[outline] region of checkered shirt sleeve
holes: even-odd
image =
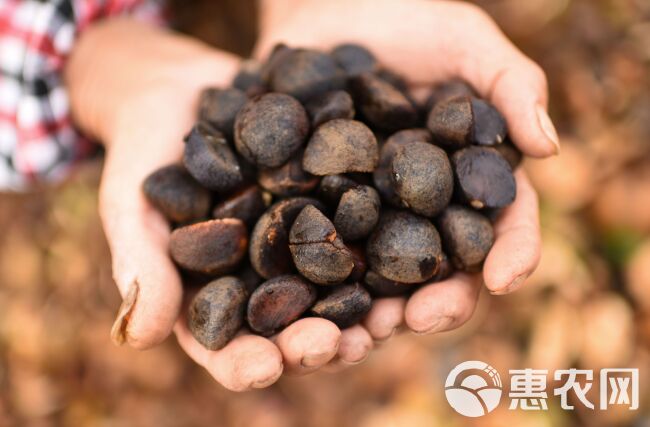
[[[126,14],[154,23],[162,23],[160,1],[143,0],[0,0],[0,190],[18,191],[28,189],[38,183],[59,181],[67,175],[77,161],[87,156],[94,151],[93,145],[76,131],[70,118],[68,100],[61,73],[65,61],[72,48],[76,36],[94,21],[105,17]]]

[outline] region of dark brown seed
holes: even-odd
[[[352,98],[347,92],[341,90],[326,93],[313,99],[306,105],[306,109],[311,119],[312,127],[315,128],[330,120],[341,118],[346,119],[352,119],[355,114],[354,106]]]
[[[379,218],[379,213],[381,205],[379,196],[377,192],[373,187],[365,186],[358,186],[347,191],[342,195],[335,213],[334,221],[334,226],[344,241],[352,241],[367,237],[375,226]]]
[[[270,194],[262,192],[258,186],[250,186],[239,191],[231,195],[226,199],[217,204],[213,210],[212,215],[214,219],[234,218],[239,219],[251,228],[270,204],[271,198]]]
[[[366,250],[369,268],[387,279],[405,283],[419,283],[430,279],[438,270],[442,254],[440,237],[435,227],[428,219],[403,211],[388,211],[381,216],[379,223],[368,240]]]
[[[417,112],[411,101],[399,90],[389,83],[371,73],[363,73],[351,79],[351,86],[354,97],[358,107],[363,115],[369,123],[378,128],[387,131],[393,131],[415,126],[418,116]]]
[[[269,336],[279,331],[297,319],[314,304],[317,294],[315,286],[296,275],[286,275],[271,279],[261,284],[252,294],[249,301],[247,311],[247,321],[252,330],[263,336]]]
[[[183,166],[174,164],[158,169],[146,178],[143,184],[143,191],[149,202],[157,209],[170,221],[178,223],[186,223],[204,219],[208,212],[211,200],[210,192],[202,187],[186,170]]]
[[[264,280],[252,267],[247,261],[240,269],[238,275],[239,279],[244,283],[247,290],[250,295]]]
[[[273,91],[289,94],[303,102],[329,91],[343,89],[345,85],[345,73],[337,64],[331,56],[323,52],[307,49],[293,49],[288,52],[284,52],[274,65],[270,75],[270,86]]]
[[[438,271],[430,280],[430,282],[437,282],[445,280],[451,276],[454,272],[454,268],[448,256],[443,252],[440,264]],[[444,241],[443,244],[444,247]]]
[[[243,324],[248,294],[243,282],[235,277],[226,276],[209,283],[199,291],[193,299],[189,307],[188,320],[188,327],[194,338],[208,350],[215,351],[224,347],[236,334]]]
[[[315,199],[302,197],[297,197],[280,201],[271,206],[258,221],[251,233],[249,255],[252,266],[261,276],[267,279],[277,276],[294,272],[294,267],[289,247],[289,231],[295,219],[305,206],[311,204],[320,209],[324,209],[321,203]]]
[[[331,206],[336,206],[338,203],[343,193],[348,190],[357,186],[357,182],[343,175],[328,175],[323,177],[319,184],[318,193],[318,197]]]
[[[480,145],[486,145],[491,146],[502,143],[506,137],[507,131],[506,123],[504,118],[494,106],[478,98],[472,98],[471,102],[473,119],[472,138],[472,143]]]
[[[223,274],[232,270],[241,260],[245,254],[247,242],[247,233],[243,222],[237,219],[219,219],[194,224],[176,229],[171,234],[169,246],[172,259],[181,267],[189,271],[211,275]]]
[[[426,102],[426,110],[429,111],[438,104],[442,102],[446,102],[452,99],[462,97],[472,97],[476,96],[474,89],[462,80],[453,80],[451,81],[434,86]]]
[[[335,61],[344,69],[348,76],[354,76],[366,72],[374,72],[378,70],[378,62],[372,53],[367,49],[359,44],[347,43],[336,46],[332,51],[331,54]]]
[[[327,122],[317,128],[306,147],[303,159],[303,169],[315,175],[331,175],[350,172],[371,172],[375,169],[378,159],[378,147],[376,138],[370,129],[359,121],[344,119],[336,119]]]
[[[393,159],[391,169],[395,192],[401,199],[403,206],[410,208],[415,213],[429,217],[435,216],[448,205],[452,197],[454,180],[451,165],[445,151],[431,144],[424,142],[414,142],[398,148]]]
[[[448,254],[455,268],[463,271],[472,272],[480,271],[483,263],[494,242],[494,235],[492,226],[489,220],[481,214],[468,208],[457,205],[451,205],[439,216],[437,224],[442,237],[445,250]]]
[[[365,246],[357,244],[358,245],[353,244],[351,245],[347,245],[352,253],[354,266],[347,280],[351,282],[356,282],[362,280],[366,272],[367,268],[365,253]]]
[[[277,168],[259,170],[258,175],[258,183],[266,190],[277,196],[285,197],[302,195],[307,193],[314,189],[319,183],[319,178],[303,170],[302,164],[303,158],[303,152],[301,151],[296,154],[285,164]]]
[[[297,217],[291,228],[289,236],[289,245],[295,266],[302,275],[314,283],[325,285],[338,284],[345,280],[350,274],[354,266],[353,256],[351,252],[343,243],[330,220],[315,207],[308,204]]]
[[[288,95],[276,93],[269,93],[253,98],[239,112],[235,121],[235,144],[238,151],[245,159],[258,166],[271,168],[281,166],[301,147],[305,140],[309,131],[309,121],[305,110],[297,100]]]
[[[500,208],[512,203],[516,195],[516,184],[510,167],[506,160],[493,148],[472,146],[458,151],[453,154],[451,158],[459,195],[473,207],[477,209],[488,208]]]
[[[412,142],[418,141],[423,142],[431,142],[432,138],[431,133],[426,129],[407,129],[399,131],[390,136],[382,146],[380,152],[378,165],[373,174],[373,181],[374,185],[384,200],[396,207],[401,207],[401,201],[395,192],[392,175],[392,162],[397,149]]]
[[[511,142],[509,138],[507,138],[503,143],[495,145],[494,147],[506,160],[510,166],[513,171],[518,167],[521,162],[523,155],[519,149]]]
[[[341,329],[347,328],[357,323],[370,311],[372,304],[372,300],[368,292],[359,283],[339,286],[325,297],[315,303],[310,312],[316,316],[324,318],[333,322]]]
[[[241,90],[234,88],[225,89],[209,88],[202,91],[200,96],[198,116],[200,120],[207,122],[215,128],[225,134],[226,136],[231,137],[233,133],[233,127],[236,115],[248,100],[246,94]]]
[[[446,148],[451,149],[457,149],[465,147],[471,142],[473,122],[471,97],[457,97],[435,105],[429,114],[427,122],[427,127],[432,133],[437,143]]]
[[[266,90],[264,81],[262,77],[262,64],[252,58],[241,62],[239,70],[233,80],[233,87],[234,87],[244,92],[248,96],[252,97],[264,93]]]
[[[205,187],[218,192],[226,192],[233,189],[242,183],[243,179],[241,169],[237,159],[223,135],[209,125],[198,123],[186,138],[183,161],[186,168],[195,179]]]
[[[262,65],[260,72],[262,80],[266,85],[270,84],[272,73],[276,66],[287,56],[294,50],[289,47],[283,43],[277,43],[273,48],[268,58]]]
[[[408,293],[413,289],[413,285],[399,282],[387,279],[372,270],[368,270],[365,275],[364,282],[372,294],[381,297],[388,297],[402,295]]]

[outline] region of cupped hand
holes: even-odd
[[[160,213],[144,198],[141,188],[144,180],[152,171],[181,159],[183,148],[182,139],[194,123],[199,91],[208,86],[228,86],[240,62],[236,57],[216,51],[190,39],[148,27],[130,20],[120,19],[99,24],[82,34],[65,70],[73,115],[78,125],[105,144],[106,154],[100,190],[100,213],[113,259],[113,275],[123,299],[112,333],[113,339],[119,343],[126,342],[137,349],[146,349],[164,341],[173,330],[184,351],[226,388],[237,391],[268,386],[284,372],[300,374],[313,371],[331,360],[341,350],[344,360],[359,357],[355,349],[346,349],[347,336],[328,320],[315,318],[299,320],[269,339],[243,331],[220,351],[210,351],[201,346],[188,331],[182,306],[184,294],[180,276],[168,253],[170,226]],[[373,343],[368,335],[364,342]]]
[[[262,4],[262,29],[255,53],[258,58],[266,58],[274,45],[281,42],[290,46],[313,47],[327,50],[342,42],[357,42],[371,50],[381,64],[405,77],[414,90],[457,77],[466,81],[484,98],[492,102],[505,116],[511,138],[524,154],[534,157],[545,157],[559,153],[558,136],[547,114],[547,81],[541,68],[515,48],[486,13],[474,5],[455,1],[402,0],[333,0],[325,2],[316,0],[286,1],[264,0]],[[538,265],[541,246],[537,196],[523,171],[515,172],[517,196],[514,202],[502,212],[495,225],[496,241],[485,262],[482,275],[457,273],[441,282],[424,285],[409,298],[397,297],[376,299],[362,327],[342,331],[348,342],[339,347],[339,354],[346,348],[370,350],[368,335],[375,341],[387,340],[403,322],[416,333],[431,333],[445,331],[458,327],[471,317],[477,302],[482,282],[492,294],[506,294],[519,288]]]

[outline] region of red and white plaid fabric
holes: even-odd
[[[0,190],[22,190],[37,182],[61,180],[75,162],[92,152],[92,145],[77,133],[70,119],[67,94],[63,85],[61,72],[67,56],[72,48],[76,35],[94,21],[109,16],[128,14],[150,22],[162,23],[160,1],[140,0],[0,0]]]

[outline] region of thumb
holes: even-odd
[[[161,149],[156,156],[143,157],[127,150],[121,151],[118,146],[113,146],[107,156],[100,192],[100,213],[112,256],[113,272],[114,279],[124,299],[112,331],[112,337],[116,343],[120,344],[126,341],[135,348],[144,349],[160,343],[169,335],[178,316],[182,300],[182,284],[178,273],[167,252],[170,228],[165,218],[148,203],[141,191],[141,184],[149,172],[178,158],[181,153],[163,153]]]
[[[457,61],[455,65],[456,74],[472,84],[483,97],[490,100],[505,117],[508,124],[509,133],[513,141],[525,154],[535,157],[545,157],[559,153],[559,138],[547,112],[548,90],[546,76],[541,68],[521,52],[511,43],[487,14],[480,9],[472,7],[465,11],[465,20],[457,23],[456,41],[455,48]],[[467,31],[469,25],[473,30]]]

